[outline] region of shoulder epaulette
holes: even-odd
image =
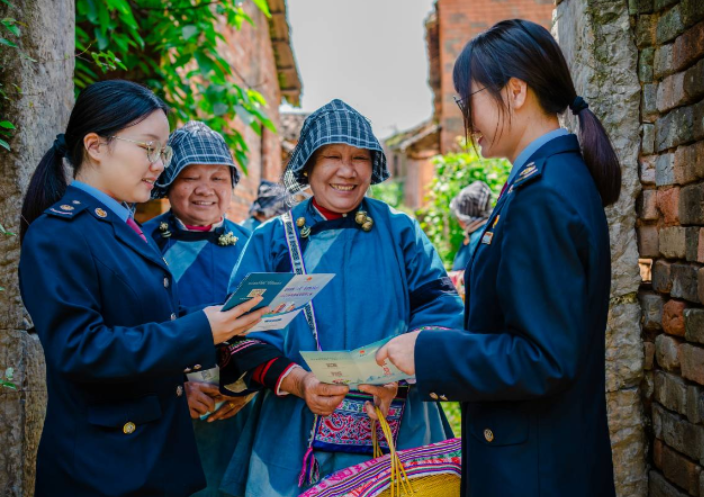
[[[540,159],[540,160],[526,164],[519,173],[512,185],[512,189],[518,189],[523,187],[528,184],[537,180],[542,176],[545,165],[547,161],[544,159]]]
[[[63,199],[45,210],[46,214],[56,217],[71,219],[84,210],[86,206],[85,204],[78,200],[69,200]]]

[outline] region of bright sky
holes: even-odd
[[[429,118],[432,112],[432,93],[428,85],[428,63],[425,42],[424,21],[432,9],[433,0],[286,0],[293,47],[303,85],[301,107],[303,111],[311,112],[335,98],[343,99],[371,120],[375,132],[379,138],[386,138],[398,130],[406,130]]]

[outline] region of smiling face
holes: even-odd
[[[154,164],[147,157],[146,145],[133,142],[150,143],[160,142],[161,146],[167,142],[169,134],[169,124],[164,111],[156,110],[136,125],[130,126],[116,133],[113,138],[102,137],[90,132],[84,139],[86,155],[76,178],[99,189],[119,202],[140,203],[148,201],[155,182],[164,170],[164,165],[160,157]]]
[[[340,213],[347,213],[355,209],[361,202],[371,183],[372,171],[372,152],[367,149],[361,149],[345,144],[329,144],[318,149],[314,155],[314,162],[308,177],[310,186],[316,201],[323,207],[333,212]]]
[[[186,224],[194,226],[207,226],[219,222],[222,218],[230,205],[233,194],[233,187],[230,166],[216,165],[192,164],[183,169],[169,189],[168,197],[172,207],[174,215]]]
[[[471,85],[471,104],[472,134],[475,144],[480,147],[482,156],[486,158],[497,157],[507,157],[506,153],[502,149],[502,138],[506,139],[510,128],[506,112],[502,112],[500,105],[487,90],[483,90],[483,86],[473,81]]]

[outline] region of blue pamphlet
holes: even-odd
[[[271,311],[264,315],[259,323],[247,331],[247,332],[283,329],[300,313],[304,306],[310,302],[335,275],[331,274],[312,274],[296,275],[292,273],[250,273],[243,280],[224,305],[221,311],[226,311],[255,297],[260,296],[264,299],[253,310],[268,306]]]

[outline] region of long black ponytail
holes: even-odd
[[[561,114],[569,108],[579,119],[579,138],[584,159],[599,192],[604,206],[614,204],[619,198],[621,183],[621,170],[618,159],[608,136],[600,121],[588,107],[587,103],[577,95],[566,60],[556,41],[544,27],[530,21],[515,19],[500,22],[470,41],[464,48],[456,61],[453,72],[453,80],[455,88],[464,103],[462,110],[468,137],[472,130],[470,87],[472,80],[485,87],[499,105],[499,109],[505,115],[507,110],[501,92],[512,77],[524,81],[535,93],[543,110],[550,114]]]
[[[65,194],[68,183],[64,164],[72,166],[74,176],[79,171],[84,159],[84,150],[83,139],[91,132],[107,138],[126,128],[137,124],[158,109],[168,113],[168,108],[165,103],[147,88],[132,82],[121,80],[111,80],[92,84],[84,89],[79,95],[73,108],[65,134],[59,134],[51,147],[42,158],[33,175],[23,202],[20,224],[20,238],[22,242],[30,224]]]

